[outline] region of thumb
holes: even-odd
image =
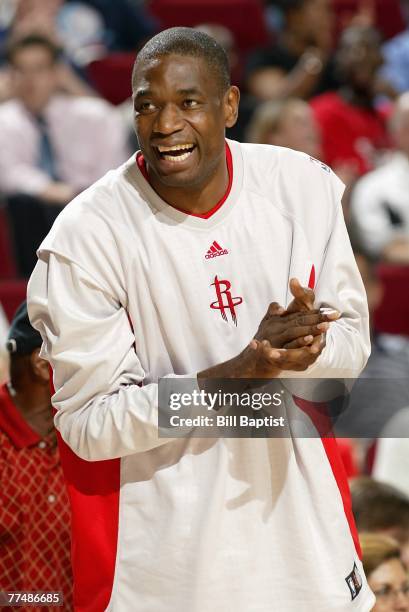
[[[294,298],[295,298],[291,304],[289,309],[287,309],[287,312],[296,311],[301,309],[304,310],[311,310],[314,308],[315,294],[313,290],[307,287],[302,286],[297,278],[291,278],[290,281],[290,290]]]

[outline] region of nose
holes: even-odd
[[[409,606],[408,597],[401,592],[400,591],[395,600],[395,605],[393,609],[394,611],[399,612],[408,612],[409,610]]]
[[[153,129],[155,133],[163,135],[169,135],[182,130],[184,125],[181,112],[177,105],[169,103],[162,107],[157,114]]]

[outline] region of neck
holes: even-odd
[[[24,386],[18,389],[11,387],[13,402],[28,425],[42,437],[47,436],[53,429],[53,417],[49,391],[41,386],[30,385],[30,387]]]
[[[204,214],[211,210],[224,196],[229,184],[229,174],[226,161],[225,154],[223,154],[223,158],[216,168],[213,174],[200,184],[189,186],[168,186],[161,183],[153,173],[149,175],[149,167],[148,169],[149,179],[152,187],[160,197],[170,205],[176,208],[192,214]]]

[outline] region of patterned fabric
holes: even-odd
[[[72,610],[71,588],[72,582],[70,556],[70,521],[69,506],[54,432],[43,439],[30,428],[14,405],[6,385],[0,387],[0,591],[62,591],[64,595],[64,607],[28,607],[26,612],[65,610]],[[25,611],[26,607],[17,607],[20,612]]]

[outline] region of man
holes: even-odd
[[[391,134],[397,150],[388,162],[359,180],[352,193],[351,204],[352,217],[362,249],[374,259],[384,259],[392,262],[405,264],[409,263],[409,130],[409,94],[405,93],[397,100],[393,115],[390,122]]]
[[[366,301],[340,212],[341,184],[328,168],[299,152],[259,145],[245,145],[225,140],[224,131],[237,120],[239,91],[230,85],[228,62],[224,50],[206,34],[186,28],[172,28],[152,38],[137,56],[133,77],[135,127],[142,150],[117,171],[110,173],[66,208],[39,250],[39,260],[29,284],[30,317],[44,338],[44,352],[54,368],[56,424],[65,442],[63,449],[73,503],[74,519],[83,529],[73,530],[75,599],[78,610],[212,612],[216,610],[252,611],[369,610],[374,601],[365,584],[352,596],[345,578],[361,573],[358,549],[351,538],[350,509],[332,439],[262,438],[198,438],[191,429],[186,437],[169,439],[158,434],[158,378],[174,387],[188,378],[202,390],[217,383],[212,379],[272,379],[279,376],[353,375],[363,367],[369,352]],[[316,287],[316,302],[343,312],[322,313],[313,307],[314,292],[301,287],[293,277]]]
[[[332,3],[327,0],[280,0],[278,4],[283,13],[284,26],[276,44],[269,48],[256,50],[249,58],[246,83],[249,93],[262,100],[280,99],[290,97],[299,97],[307,100],[313,95],[332,89],[338,85],[338,81],[334,78],[334,64],[331,52],[333,45],[333,14]]]
[[[379,151],[388,147],[388,141],[384,118],[375,105],[375,98],[379,91],[378,72],[383,60],[381,54],[379,33],[372,28],[355,26],[343,31],[336,59],[342,86],[335,92],[324,93],[312,100],[311,104],[322,133],[322,142],[325,162],[335,167],[342,167],[344,172],[348,169],[357,177],[372,169],[376,164]]]
[[[72,610],[72,578],[70,558],[70,515],[67,495],[59,457],[55,430],[53,426],[48,363],[38,356],[42,340],[39,333],[31,327],[28,317],[26,304],[24,302],[17,311],[11,325],[7,345],[10,356],[10,381],[0,388],[0,589],[8,592],[33,591],[63,592],[63,610]],[[35,610],[54,609],[44,603],[44,607],[35,606]],[[32,606],[23,607],[28,610],[33,610]]]
[[[8,197],[20,273],[25,276],[30,274],[35,262],[35,250],[50,228],[53,221],[64,205],[78,193],[103,175],[108,169],[123,162],[127,156],[126,132],[120,119],[107,103],[95,98],[79,97],[58,94],[59,50],[50,40],[38,35],[30,35],[12,42],[8,51],[8,59],[16,98],[0,105],[0,136],[2,144],[0,155],[0,191]]]

